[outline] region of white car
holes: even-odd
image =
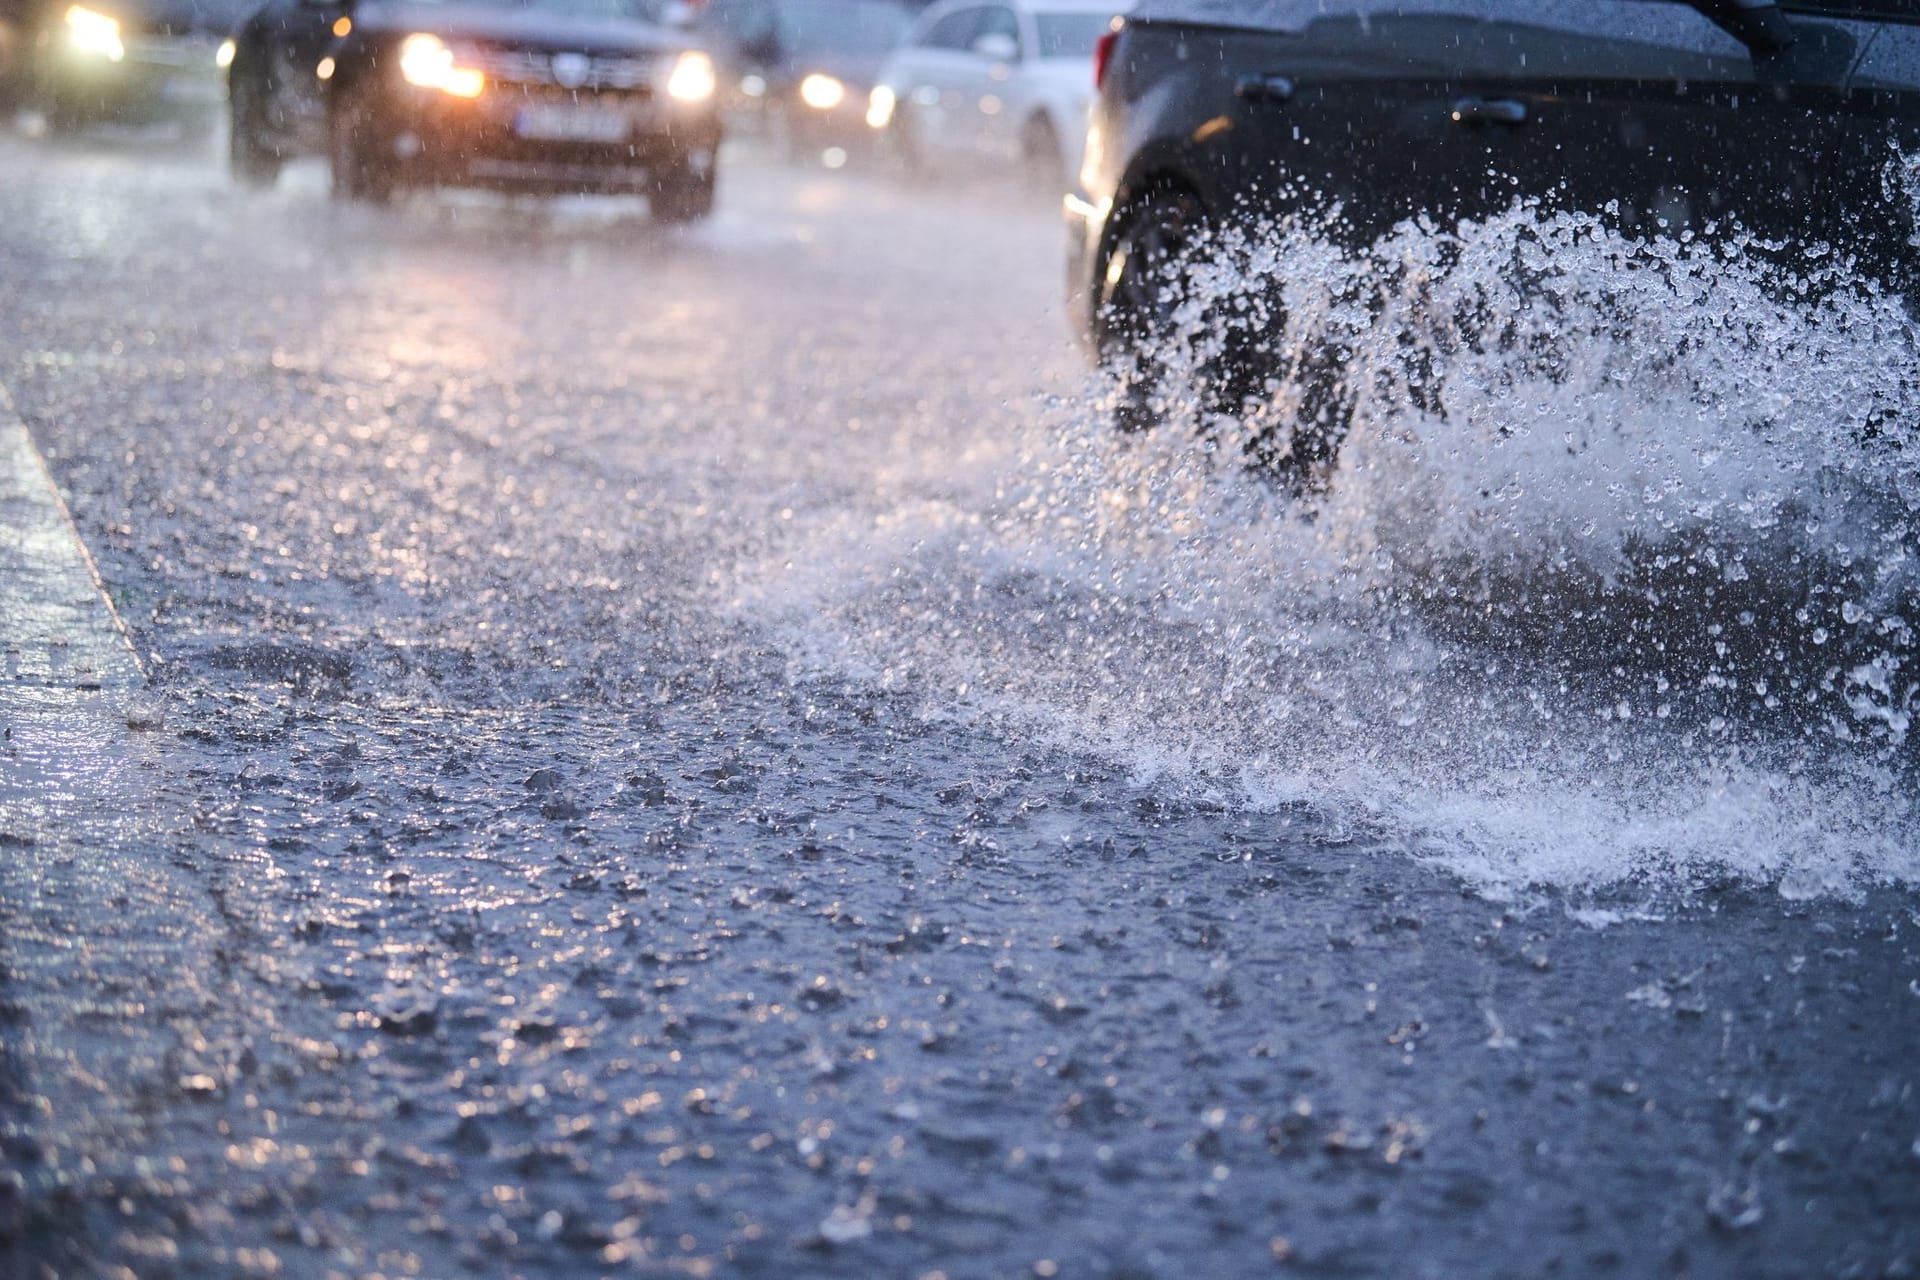
[[[970,162],[1023,173],[1037,186],[1061,192],[1080,166],[1093,90],[1094,47],[1131,0],[942,0],[924,13],[904,43],[889,56],[870,99],[868,124],[888,134],[896,154],[911,167]]]

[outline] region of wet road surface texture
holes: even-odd
[[[1302,802],[1253,807],[1021,729],[934,673],[774,615],[778,582],[807,577],[809,601],[867,587],[901,511],[978,511],[1028,466],[1083,375],[1057,301],[1059,230],[1043,202],[738,161],[711,227],[655,230],[638,207],[427,198],[387,211],[330,207],[317,172],[262,197],[234,193],[211,162],[101,143],[62,150],[11,137],[0,141],[0,371],[155,682],[111,769],[0,811],[0,1270],[10,1275],[1466,1276],[1899,1276],[1920,1265],[1920,913],[1899,883],[1798,901],[1737,874],[1640,875],[1593,892],[1470,883],[1405,839]],[[936,628],[1019,629],[1045,602],[905,557],[898,611],[944,596]],[[819,559],[842,528],[862,570]]]

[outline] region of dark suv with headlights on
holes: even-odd
[[[252,0],[56,0],[15,6],[13,47],[0,74],[17,77],[18,89],[2,96],[23,99],[40,108],[53,132],[62,133],[100,123],[133,124],[173,123],[195,136],[210,132],[218,124],[225,96],[223,67],[232,47],[227,38],[252,9]]]
[[[1445,230],[1530,200],[1652,243],[1739,235],[1773,257],[1785,282],[1814,254],[1851,264],[1849,287],[1914,292],[1920,143],[1920,0],[1584,0],[1146,0],[1097,51],[1098,95],[1079,192],[1068,198],[1070,296],[1081,331],[1103,355],[1121,362],[1151,351],[1176,327],[1193,272],[1178,263],[1215,230],[1309,219],[1325,242],[1359,254],[1411,219]],[[1231,413],[1297,353],[1262,348],[1262,324],[1243,315],[1214,359],[1186,366],[1216,405]]]
[[[237,180],[252,185],[271,185],[287,157],[313,150],[328,156],[336,196],[380,202],[404,187],[442,185],[534,193],[644,193],[657,220],[679,222],[702,218],[712,211],[720,128],[711,59],[665,22],[666,5],[647,0],[271,0],[242,30],[229,73],[232,169]]]

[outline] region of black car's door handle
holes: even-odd
[[[1529,117],[1527,105],[1521,101],[1513,99],[1485,99],[1478,97],[1467,97],[1455,101],[1450,108],[1450,117],[1454,122],[1468,125],[1493,124],[1516,126],[1526,123]]]
[[[1235,95],[1246,102],[1263,102],[1284,103],[1294,95],[1295,87],[1293,79],[1276,73],[1244,76],[1235,83]]]

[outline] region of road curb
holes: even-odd
[[[115,1216],[144,1177],[139,1155],[153,1143],[153,1127],[183,1121],[151,1101],[180,1093],[178,1077],[222,1002],[214,983],[226,930],[202,882],[183,868],[174,843],[180,820],[162,786],[165,745],[154,733],[160,715],[146,703],[147,675],[39,452],[0,385],[0,948],[0,1276],[90,1272],[86,1259],[121,1226]]]
[[[9,688],[135,689],[147,684],[145,667],[40,453],[20,419],[5,385],[0,382],[0,669]]]

